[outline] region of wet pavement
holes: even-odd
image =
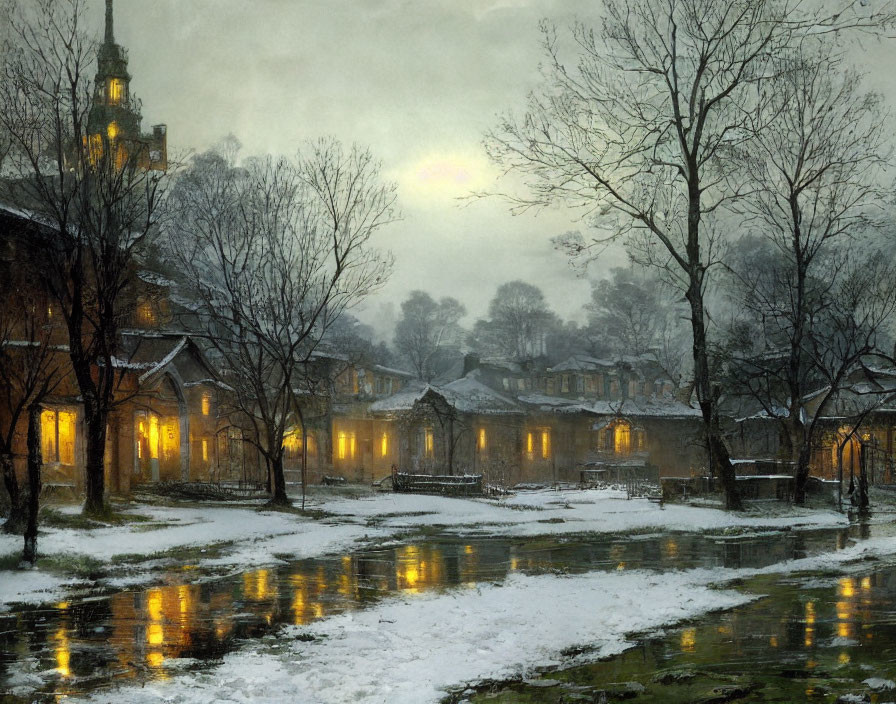
[[[867,537],[871,528],[856,528],[805,532],[789,531],[743,537],[678,534],[627,537],[623,536],[554,537],[524,540],[441,538],[258,569],[222,578],[205,574],[194,564],[163,572],[155,585],[38,607],[22,607],[0,616],[0,693],[12,701],[54,701],[59,695],[85,693],[113,682],[166,678],[178,670],[208,666],[245,641],[259,638],[286,624],[302,625],[350,609],[362,608],[388,595],[499,581],[514,570],[530,574],[647,568],[660,570],[699,567],[763,567],[785,560],[843,548],[851,538]],[[896,612],[896,593],[889,591],[888,603],[878,592],[894,582],[892,574],[870,574],[869,590],[859,581],[848,603],[850,636],[893,646],[896,635],[883,627],[865,639],[865,618],[883,618],[886,604]],[[743,626],[728,624],[741,648],[755,645],[756,653],[767,657],[771,637],[788,648],[804,625],[804,612],[777,616],[777,631],[765,622]],[[713,654],[719,645],[700,627],[680,632],[680,651],[696,658],[705,646]],[[813,643],[828,641],[835,623],[826,606],[840,602],[824,594],[813,600],[818,627]],[[645,671],[664,667],[666,640],[645,642],[652,655],[643,656]],[[870,613],[864,599],[873,598],[876,606]],[[765,643],[753,639],[760,632]]]

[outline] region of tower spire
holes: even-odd
[[[106,0],[105,31],[105,44],[114,44],[113,19],[113,0]]]

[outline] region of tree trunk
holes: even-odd
[[[793,500],[795,504],[801,505],[805,504],[806,496],[806,485],[809,477],[810,467],[811,446],[808,442],[804,442],[799,448],[797,455],[795,471],[794,494]]]
[[[27,462],[28,476],[27,523],[24,534],[23,560],[33,565],[37,558],[37,530],[39,503],[41,488],[41,470],[42,462],[40,436],[40,419],[41,409],[39,405],[35,404],[29,407],[27,437],[28,458]]]
[[[283,467],[283,453],[281,451],[272,458],[270,465],[272,474],[273,486],[273,495],[271,503],[278,506],[289,506],[290,502],[286,493],[285,478]]]
[[[86,499],[83,511],[85,515],[97,517],[101,516],[107,511],[104,499],[105,489],[105,449],[107,412],[94,402],[90,404],[85,403],[85,423],[86,445],[85,481]]]
[[[24,527],[26,517],[25,504],[16,474],[12,454],[3,452],[0,456],[0,470],[2,470],[4,484],[7,491],[10,503],[10,513],[2,528],[3,532],[10,534],[20,534]]]
[[[703,419],[711,473],[721,481],[725,496],[725,507],[729,510],[742,510],[742,505],[736,484],[734,468],[730,460],[730,455],[721,435],[716,408],[716,401],[710,383],[702,291],[698,278],[693,275],[686,297],[690,304],[693,338],[694,378],[698,401]]]
[[[857,506],[860,513],[867,513],[870,505],[868,490],[867,457],[866,445],[863,441],[859,447],[859,456],[860,470],[858,486],[858,499]]]
[[[791,456],[794,463],[794,493],[793,500],[795,504],[804,505],[806,497],[806,486],[809,476],[810,469],[811,443],[805,425],[799,417],[791,417],[788,423],[788,435],[791,446]]]

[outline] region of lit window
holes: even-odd
[[[116,122],[113,121],[108,125],[107,130],[107,135],[109,140],[112,141],[116,140],[120,132],[119,127]]]
[[[151,415],[149,424],[150,428],[149,437],[149,450],[151,459],[158,459],[159,455],[159,420],[157,416]]]
[[[526,442],[526,452],[530,460],[533,454],[534,448],[534,435],[532,432],[528,432]]]
[[[629,424],[624,422],[618,422],[614,429],[614,450],[616,454],[625,455],[630,453],[631,449],[631,434]]]
[[[41,420],[42,456],[44,462],[53,462],[57,461],[56,411],[44,410],[41,415]]]
[[[75,464],[75,447],[76,425],[77,416],[75,412],[46,410],[41,413],[41,445],[43,462],[57,462],[61,464],[71,466]]]
[[[548,459],[550,456],[551,447],[550,449],[550,431],[545,429],[541,431],[541,457],[544,459]]]
[[[209,394],[203,394],[201,404],[201,411],[203,416],[207,416],[210,415],[210,411],[211,399]]]
[[[203,438],[202,443],[202,458],[203,462],[208,462],[209,457],[208,446],[208,440]]]
[[[108,92],[108,102],[112,105],[118,105],[125,99],[125,80],[114,78],[109,81]]]
[[[388,434],[383,432],[381,439],[381,456],[386,457],[388,453]]]
[[[426,457],[433,457],[434,453],[434,434],[432,428],[426,428],[424,431],[424,451]]]
[[[145,326],[155,325],[156,317],[152,302],[143,300],[145,301],[140,302],[137,308],[137,316],[138,324]]]
[[[174,459],[180,454],[179,419],[171,417],[166,419],[162,426],[161,441],[161,446],[163,459],[168,460]]]
[[[478,448],[479,452],[484,452],[487,447],[487,442],[486,431],[484,428],[480,428],[478,432]]]
[[[356,455],[356,438],[354,433],[349,435],[350,458],[354,459]]]
[[[347,435],[343,432],[338,433],[337,448],[337,455],[338,459],[346,459],[347,453]]]

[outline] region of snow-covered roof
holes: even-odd
[[[385,398],[379,400],[371,404],[369,410],[374,413],[385,413],[405,411],[411,410],[416,402],[421,399],[427,392],[432,391],[438,392],[438,390],[427,384],[415,384]]]
[[[549,372],[572,371],[590,371],[600,369],[612,368],[616,365],[611,361],[596,358],[585,355],[572,355],[571,357],[548,369]]]
[[[137,275],[140,280],[146,283],[163,288],[169,288],[175,286],[176,283],[158,273],[147,269],[143,269],[137,272]]]
[[[510,413],[521,413],[522,409],[512,398],[505,396],[483,384],[475,377],[476,373],[474,370],[470,375],[445,385],[440,390],[449,402],[458,410],[465,413],[495,414]]]
[[[390,375],[399,376],[405,378],[413,378],[415,375],[411,372],[395,368],[392,368],[377,364],[371,366],[372,371]]]

